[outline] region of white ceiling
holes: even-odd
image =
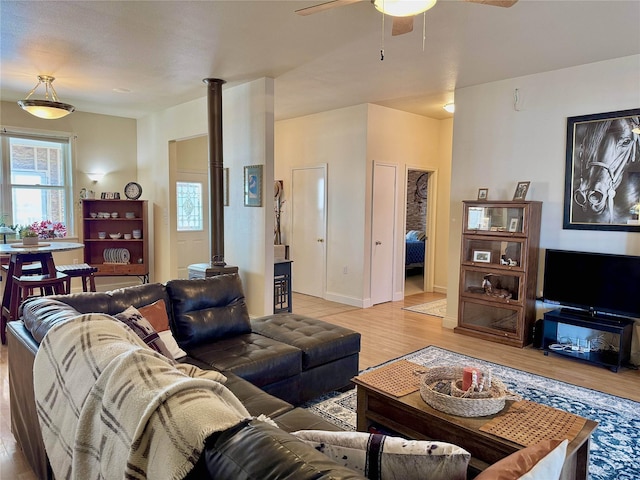
[[[416,18],[414,32],[394,38],[390,33],[391,21],[387,19],[383,38],[382,17],[367,0],[304,17],[293,11],[321,1],[26,1],[0,0],[1,55],[0,90],[1,100],[14,101],[24,97],[37,81],[36,74],[50,74],[56,77],[54,84],[61,101],[74,104],[78,110],[135,118],[207,95],[202,78],[213,77],[225,79],[231,85],[266,76],[275,78],[276,119],[281,119],[368,102],[404,110],[435,118],[447,118],[441,106],[451,100],[456,88],[640,53],[640,0],[615,1],[575,0],[521,0],[509,9],[450,0],[440,0],[426,15],[426,41],[422,48],[422,16]],[[380,48],[384,41],[385,58],[380,61]],[[113,89],[126,89],[131,93],[117,93]]]

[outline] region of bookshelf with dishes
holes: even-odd
[[[147,200],[92,199],[84,199],[82,205],[84,252],[84,262],[99,269],[95,276],[123,276],[130,275],[142,277],[143,282],[147,282],[149,273],[148,221]]]

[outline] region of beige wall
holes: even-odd
[[[70,240],[81,235],[79,192],[83,188],[94,190],[98,194],[103,191],[123,193],[124,186],[130,181],[138,179],[136,160],[136,134],[137,128],[135,119],[80,112],[76,112],[64,118],[55,120],[44,120],[33,116],[20,109],[16,103],[3,101],[0,105],[0,120],[2,128],[11,129],[27,129],[33,131],[63,133],[75,136],[73,152],[74,172],[74,191],[76,220],[75,231],[69,233]],[[140,282],[137,277],[106,277],[98,279],[97,284],[99,289],[103,290]],[[74,259],[83,262],[83,256],[81,250],[56,254],[56,262],[60,264],[73,263]],[[94,185],[85,174],[94,172],[101,172],[106,174],[100,182]],[[145,183],[143,182],[143,199],[146,198]]]
[[[458,286],[460,253],[462,200],[477,198],[478,187],[489,187],[489,199],[512,199],[517,181],[532,181],[527,199],[542,201],[541,249],[558,248],[573,250],[640,255],[640,237],[637,233],[563,229],[563,203],[564,199],[566,128],[567,117],[624,110],[640,106],[640,55],[628,57],[501,81],[456,90],[456,109],[453,136],[452,182],[450,200],[450,232],[448,246],[449,299],[445,324],[452,327],[457,324]],[[513,103],[515,88],[519,91],[520,102],[516,111]],[[539,291],[542,283],[539,275]]]

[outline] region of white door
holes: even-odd
[[[322,298],[324,297],[326,270],[326,197],[327,193],[326,176],[326,165],[315,167],[293,168],[291,176],[291,224],[290,257],[292,261],[292,289],[296,292]]]
[[[372,207],[371,284],[371,301],[373,305],[393,300],[394,244],[396,216],[397,167],[392,165],[375,164],[373,174]]]
[[[177,236],[177,278],[188,278],[188,266],[197,263],[208,263],[210,259],[209,230],[209,206],[208,173],[177,172],[176,190]]]

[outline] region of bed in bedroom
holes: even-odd
[[[405,255],[405,269],[410,269],[424,267],[425,246],[426,236],[424,232],[412,230],[407,233],[405,239],[406,244]]]

